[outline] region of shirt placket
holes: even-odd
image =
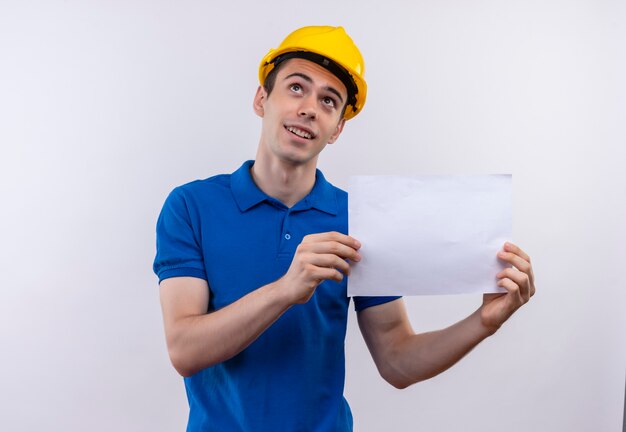
[[[291,230],[291,223],[293,215],[291,209],[285,209],[283,215],[280,231],[278,257],[291,257],[294,251],[294,247],[293,243],[295,240],[293,234]]]

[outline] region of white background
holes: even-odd
[[[433,174],[514,173],[514,238],[534,259],[538,295],[496,334],[445,374],[400,392],[380,380],[351,315],[347,341],[346,395],[353,409],[356,431],[616,431],[621,429],[626,359],[626,285],[624,281],[626,200],[626,4],[622,1],[315,1],[222,2],[221,1],[0,1],[0,261],[2,282],[0,305],[0,431],[167,431],[184,429],[187,412],[183,383],[169,364],[164,343],[156,277],[151,272],[156,217],[167,194],[175,185],[236,169],[244,159],[254,158],[261,123],[251,109],[259,60],[290,31],[305,24],[345,25],[367,60],[368,101],[362,114],[348,123],[340,140],[324,151],[319,164],[331,181],[343,188],[351,174]],[[447,326],[479,307],[480,296],[406,298],[415,330],[428,330]]]

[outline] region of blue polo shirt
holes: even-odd
[[[344,344],[349,300],[345,277],[342,282],[323,281],[307,303],[291,307],[247,348],[229,360],[203,370],[184,380],[190,409],[187,431],[352,431],[352,415],[343,394],[345,374]],[[288,270],[296,248],[305,235],[330,231],[348,232],[347,193],[331,185],[318,169],[314,186],[306,197],[290,208],[261,191],[253,181],[250,172],[253,161],[247,161],[232,175],[220,175],[192,182],[174,189],[167,199],[157,222],[157,252],[153,268],[160,280],[173,277],[190,276],[205,279],[210,287],[209,311],[218,310],[258,288],[282,277]],[[387,302],[398,297],[354,297],[356,310]]]

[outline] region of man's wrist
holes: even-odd
[[[485,323],[482,317],[482,311],[484,306],[482,304],[474,313],[471,317],[475,327],[477,333],[481,339],[485,339],[491,336],[497,332],[501,326],[493,324]]]
[[[297,302],[290,296],[290,291],[286,288],[285,283],[284,276],[279,279],[265,286],[267,290],[270,300],[274,305],[279,305],[282,309],[286,310]]]
[[[489,336],[493,336],[502,326],[502,324],[498,324],[485,322],[483,318],[483,311],[484,305],[481,305],[475,313],[478,318],[478,323],[480,324],[481,330],[484,334],[484,338],[488,338]]]

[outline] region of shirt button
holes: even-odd
[[[284,235],[284,237],[286,240],[290,240],[291,236],[288,232],[287,234]]]

